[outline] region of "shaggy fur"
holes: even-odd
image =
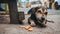
[[[46,18],[42,18],[41,20],[37,18],[36,13],[38,10],[39,9],[43,8],[42,11],[43,11],[47,8],[41,7],[35,7],[31,9],[30,8],[29,13],[31,10],[32,13],[28,20],[28,22],[30,25],[34,25],[32,24],[37,25],[38,25],[42,27],[45,27],[46,22],[48,22],[44,19]],[[47,11],[45,15],[47,16]],[[42,23],[45,21],[45,24]],[[41,17],[42,17],[42,16],[41,15]]]

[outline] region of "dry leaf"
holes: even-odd
[[[24,29],[28,29],[32,27],[29,25],[24,27],[26,28]]]
[[[28,29],[28,31],[32,31],[34,29],[32,27]]]

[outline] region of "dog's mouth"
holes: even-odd
[[[41,17],[36,20],[38,20],[42,22],[46,20],[46,18],[45,17]]]

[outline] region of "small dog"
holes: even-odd
[[[48,13],[46,8],[44,7],[33,7],[35,8],[31,8],[33,9],[29,11],[33,11],[33,12],[29,18],[28,19],[28,23],[32,26],[38,25],[42,27],[46,27],[45,23],[46,24],[48,22],[54,22],[52,21],[48,21],[47,19],[47,15]]]

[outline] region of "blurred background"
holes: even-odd
[[[49,9],[56,9],[56,10],[60,9],[60,0],[17,0],[17,2],[18,12],[22,12],[21,11],[25,13],[26,14],[27,14],[29,10],[33,7],[42,6],[47,7]],[[7,3],[0,3],[0,12],[7,13],[5,14],[9,13],[9,8]]]

